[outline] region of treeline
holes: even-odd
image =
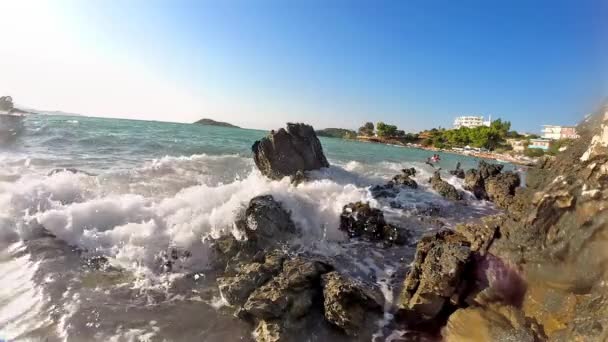
[[[318,136],[329,137],[345,139],[354,139],[357,137],[357,133],[355,131],[346,129],[338,128],[325,128],[327,129],[317,130],[316,133]]]
[[[493,150],[499,148],[511,148],[506,143],[506,138],[519,138],[524,137],[516,132],[511,130],[511,122],[499,119],[492,122],[490,126],[482,126],[471,128],[464,127],[457,129],[433,129],[424,131],[417,133],[406,133],[402,130],[399,130],[397,126],[379,122],[375,125],[369,121],[360,127],[358,131],[359,135],[369,137],[376,136],[381,138],[397,140],[403,143],[416,143],[428,147],[432,147],[444,149],[456,147],[463,147],[468,146]]]

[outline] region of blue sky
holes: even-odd
[[[54,1],[42,10],[39,2],[10,9],[18,20],[29,20],[34,29],[11,26],[13,40],[21,52],[1,51],[8,60],[0,84],[0,91],[13,95],[18,103],[38,108],[63,110],[101,116],[190,122],[202,117],[229,121],[246,127],[269,128],[281,126],[287,121],[304,121],[319,127],[357,127],[366,121],[393,123],[410,132],[439,126],[450,127],[454,117],[463,114],[487,114],[509,120],[517,130],[537,132],[542,124],[573,124],[598,105],[608,92],[608,2],[602,0],[542,1],[337,1],[111,1]]]

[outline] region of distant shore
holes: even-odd
[[[441,149],[429,146],[424,146],[417,144],[410,143],[406,144],[396,139],[388,139],[376,137],[367,137],[359,136],[353,140],[364,142],[375,143],[399,146],[412,148],[436,152],[447,153],[459,155],[475,157],[499,161],[500,162],[505,162],[525,166],[533,166],[536,162],[536,160],[528,157],[516,157],[509,154],[490,152],[483,152],[471,150],[461,150],[463,151],[448,149]]]

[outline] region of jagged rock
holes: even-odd
[[[485,181],[485,191],[489,199],[494,202],[497,206],[504,208],[508,207],[513,200],[513,196],[515,195],[516,188],[520,186],[520,177],[516,174],[512,172],[505,172],[493,176],[486,180]]]
[[[407,187],[415,189],[419,186],[416,181],[410,178],[411,177],[415,176],[416,172],[415,168],[406,168],[402,169],[402,173],[394,176],[391,180],[384,185],[376,185],[370,188],[370,192],[374,198],[393,198],[397,196],[402,187]]]
[[[287,340],[285,336],[283,327],[279,322],[275,320],[271,321],[262,320],[258,322],[253,334],[255,341],[260,342],[281,342]]]
[[[462,168],[461,170],[461,166],[460,162],[458,162],[455,169],[449,171],[450,174],[456,176],[457,178],[464,179],[465,177],[465,172]]]
[[[423,237],[417,246],[415,259],[405,281],[398,303],[400,308],[406,312],[406,316],[411,316],[413,320],[428,321],[436,319],[448,304],[457,305],[461,302],[466,280],[463,276],[465,268],[471,257],[470,243],[462,236],[451,231],[445,230],[430,236]]]
[[[223,298],[231,305],[236,306],[243,305],[251,293],[256,289],[264,284],[274,276],[280,272],[283,264],[284,256],[280,253],[276,252],[266,255],[264,263],[253,262],[249,264],[244,265],[234,277],[228,277],[218,278],[218,286]]]
[[[526,317],[523,312],[515,307],[511,306],[495,304],[491,304],[485,307],[474,307],[459,309],[451,315],[442,333],[445,342],[482,341],[508,341],[537,342],[547,340],[541,327],[532,320]]]
[[[349,336],[358,336],[362,330],[367,331],[371,330],[364,328],[374,324],[382,316],[383,301],[382,294],[375,289],[356,282],[351,278],[348,278],[335,271],[322,275],[325,318],[330,322],[340,328]]]
[[[280,128],[277,132],[273,132],[253,144],[252,148],[255,164],[262,173],[268,177],[274,179],[280,179],[286,176],[295,176],[298,171],[302,172],[307,171],[314,170],[329,166],[320,142],[315,133],[314,129],[310,125],[287,123],[287,129]]]
[[[463,187],[466,190],[473,192],[476,198],[480,200],[488,200],[487,194],[485,190],[485,184],[484,180],[478,170],[474,169],[469,169],[465,174],[464,182]]]
[[[499,234],[500,217],[489,217],[482,220],[482,223],[478,224],[460,224],[455,227],[455,231],[465,237],[471,245],[471,250],[478,253],[483,256],[485,255],[495,237]]]
[[[277,319],[296,319],[307,314],[313,303],[314,298],[320,295],[321,291],[321,287],[320,283],[321,275],[330,271],[331,267],[324,263],[318,261],[310,260],[300,257],[296,257],[283,263],[283,269],[278,275],[268,282],[254,291],[249,297],[244,305],[244,310],[256,319],[260,320]]]
[[[480,175],[483,180],[487,179],[500,173],[504,167],[504,165],[500,164],[493,164],[489,163],[485,162],[487,161],[481,160],[478,165],[478,170]]]
[[[409,234],[405,229],[397,227],[386,222],[382,211],[378,209],[370,207],[369,203],[365,202],[358,202],[345,205],[340,218],[340,229],[346,231],[351,238],[360,237],[370,241],[383,241],[388,243],[403,244],[407,242]]]
[[[251,199],[243,217],[237,220],[236,226],[246,234],[248,240],[255,242],[257,246],[261,249],[273,247],[294,237],[298,232],[294,223],[291,218],[290,213],[285,210],[271,195],[264,195],[255,197]]]
[[[462,194],[458,191],[457,191],[455,187],[447,182],[441,179],[440,173],[437,170],[430,179],[431,187],[435,190],[442,196],[448,199],[457,201],[462,199]]]
[[[13,102],[13,100],[11,96],[4,96],[0,97],[0,111],[4,111],[7,112],[11,111],[14,107]]]

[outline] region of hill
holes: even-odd
[[[236,128],[240,128],[239,126],[233,125],[229,123],[217,121],[210,119],[204,118],[193,123],[195,124],[199,124],[213,126],[227,127]]]
[[[327,129],[317,130],[316,133],[319,136],[326,137],[330,137],[346,139],[353,139],[357,136],[356,132],[351,130],[339,128],[325,128]]]

